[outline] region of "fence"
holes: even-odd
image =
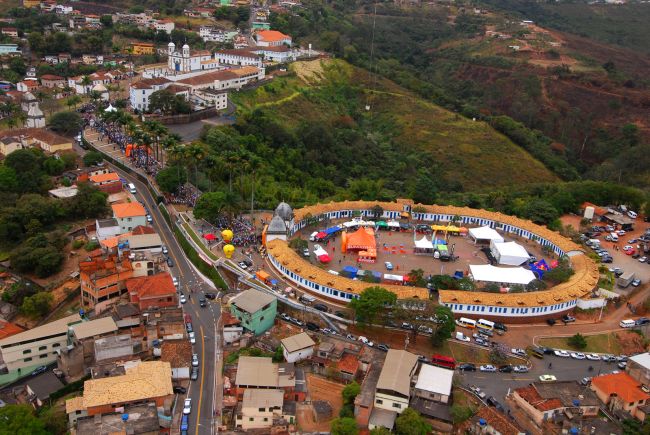
[[[188,114],[172,115],[165,116],[147,115],[147,119],[151,120],[154,119],[166,125],[183,124],[191,123],[197,121],[215,116],[217,116],[219,113],[216,107],[210,107],[205,109]]]

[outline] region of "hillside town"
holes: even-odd
[[[369,54],[361,54],[346,35],[343,17],[352,7],[335,2],[327,8],[298,0],[231,0],[112,4],[47,0],[22,0],[19,7],[0,12],[0,258],[0,432],[43,434],[189,434],[240,433],[269,434],[623,434],[647,432],[650,425],[650,198],[642,188],[614,183],[570,177],[565,145],[547,138],[554,157],[539,158],[539,143],[520,145],[509,129],[516,121],[436,106],[431,95],[439,91],[406,73],[374,51],[388,50],[384,33],[375,48],[377,6],[354,9],[355,19],[373,18]],[[467,45],[541,68],[564,68],[573,58],[566,39],[532,20],[499,18],[472,33]],[[380,5],[380,19],[418,11],[453,11],[447,18],[456,29],[499,14],[473,5],[399,0]],[[469,167],[471,157],[488,158],[501,155],[491,165],[510,164],[511,186],[488,185],[489,177]],[[443,165],[464,164],[464,175],[485,184],[475,191],[443,174]],[[309,16],[319,32],[325,24],[332,27],[317,41],[299,21]],[[542,132],[516,124],[520,137],[540,139]],[[638,129],[625,126],[625,140],[642,142]],[[417,128],[415,148],[406,148],[405,131]],[[438,136],[428,149],[417,140],[429,134]],[[552,60],[544,59],[548,50],[560,50]],[[413,107],[421,111],[421,120],[410,116]],[[414,88],[426,88],[427,101]]]

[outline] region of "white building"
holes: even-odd
[[[224,30],[215,28],[210,26],[201,26],[199,30],[199,36],[206,42],[218,42],[223,43],[228,41],[228,37],[234,32],[225,32]],[[229,38],[232,39],[232,37]]]
[[[99,241],[114,237],[122,233],[119,225],[116,219],[110,218],[111,219],[96,220],[96,236]]]
[[[144,79],[138,82],[131,84],[129,92],[129,98],[132,109],[136,109],[142,111],[148,110],[150,96],[155,92],[165,88],[172,82],[164,77],[153,77],[155,78]]]
[[[221,50],[215,53],[215,57],[219,64],[226,65],[249,66],[259,66],[261,63],[261,59],[260,55],[250,50],[244,49],[235,49],[233,50]]]
[[[284,45],[291,46],[292,42],[291,36],[282,33],[278,31],[272,30],[259,30],[255,35],[256,42],[258,46],[279,46]]]
[[[236,417],[236,427],[245,430],[258,428],[270,428],[273,424],[274,418],[281,418],[283,406],[283,391],[279,389],[246,389],[243,395],[241,411]]]
[[[283,45],[281,46],[257,47],[251,51],[252,52],[263,57],[264,60],[273,62],[284,63],[294,61],[296,57],[296,53],[288,46]]]
[[[186,72],[197,71],[215,68],[215,62],[210,52],[206,50],[195,51],[191,51],[188,44],[183,45],[181,52],[177,51],[174,43],[170,42],[168,45],[168,69],[172,71],[183,73]],[[206,64],[211,65],[206,68]]]
[[[155,21],[153,27],[158,31],[162,31],[170,35],[175,28],[175,23],[171,20],[165,19],[161,19],[163,20],[159,20]]]
[[[315,343],[307,333],[305,332],[280,340],[285,360],[290,363],[294,363],[311,357],[313,353]]]
[[[427,364],[422,364],[414,390],[414,396],[422,398],[430,401],[448,404],[450,399],[451,394],[454,371]]]
[[[55,362],[57,358],[57,350],[67,347],[68,332],[70,325],[82,322],[78,313],[64,318],[11,336],[0,341],[0,373],[5,371],[26,375],[37,367]]]
[[[393,424],[385,424],[386,420],[394,422],[398,414],[402,413],[409,405],[411,386],[411,381],[418,365],[418,356],[403,350],[389,349],[376,386],[374,402],[374,407],[369,420],[369,428],[372,429],[378,426],[383,426],[390,430]]]
[[[138,226],[147,226],[146,212],[143,206],[138,202],[133,202],[131,203],[120,203],[112,205],[113,216],[120,226],[121,233],[129,232],[134,228]]]

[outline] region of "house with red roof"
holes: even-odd
[[[123,187],[122,183],[118,174],[113,172],[107,173],[94,175],[90,177],[90,181],[100,190],[109,194],[113,193],[117,193],[121,191]]]
[[[514,401],[540,428],[546,421],[553,421],[554,417],[564,414],[569,420],[579,415],[583,417],[594,417],[598,415],[600,403],[596,394],[584,386],[575,381],[562,381],[545,383],[535,382],[526,387],[515,389],[512,395]]]
[[[259,30],[255,35],[256,42],[258,46],[265,47],[286,45],[291,46],[292,42],[291,36],[283,34],[284,33],[274,30]]]
[[[131,278],[126,281],[126,285],[129,295],[130,301],[138,306],[140,310],[145,310],[153,308],[173,307],[178,306],[177,291],[170,274],[166,272],[154,275]]]
[[[646,393],[641,389],[642,385],[628,374],[623,372],[623,373],[608,374],[599,376],[593,378],[591,384],[591,388],[598,398],[606,404],[609,409],[613,411],[622,410],[641,420],[645,419],[645,411],[641,415],[637,412],[639,408],[643,408],[648,402],[650,395]]]

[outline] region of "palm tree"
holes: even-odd
[[[254,225],[255,221],[253,216],[254,204],[255,182],[255,177],[256,173],[262,166],[263,161],[258,157],[252,154],[248,162],[248,167],[251,173],[251,208],[250,213],[251,221]]]
[[[70,108],[73,106],[76,108],[78,104],[82,101],[81,97],[78,95],[73,95],[69,97],[68,97],[66,101],[66,105]]]
[[[187,157],[193,162],[195,175],[194,181],[194,185],[198,187],[197,185],[198,173],[198,165],[205,157],[205,151],[203,147],[197,143],[192,143],[187,149]]]
[[[156,149],[155,156],[158,161],[160,161],[160,153],[161,155],[160,147],[160,143],[162,138],[169,133],[168,128],[158,121],[152,120],[154,121],[145,121],[144,126],[147,131],[150,132],[154,140],[155,147]]]
[[[238,167],[239,161],[239,157],[236,152],[228,151],[224,155],[224,164],[228,171],[229,175],[229,192],[232,192],[232,174],[234,170]]]
[[[83,86],[84,94],[88,93],[88,88],[91,84],[92,86],[92,81],[88,75],[84,75],[79,83]]]

